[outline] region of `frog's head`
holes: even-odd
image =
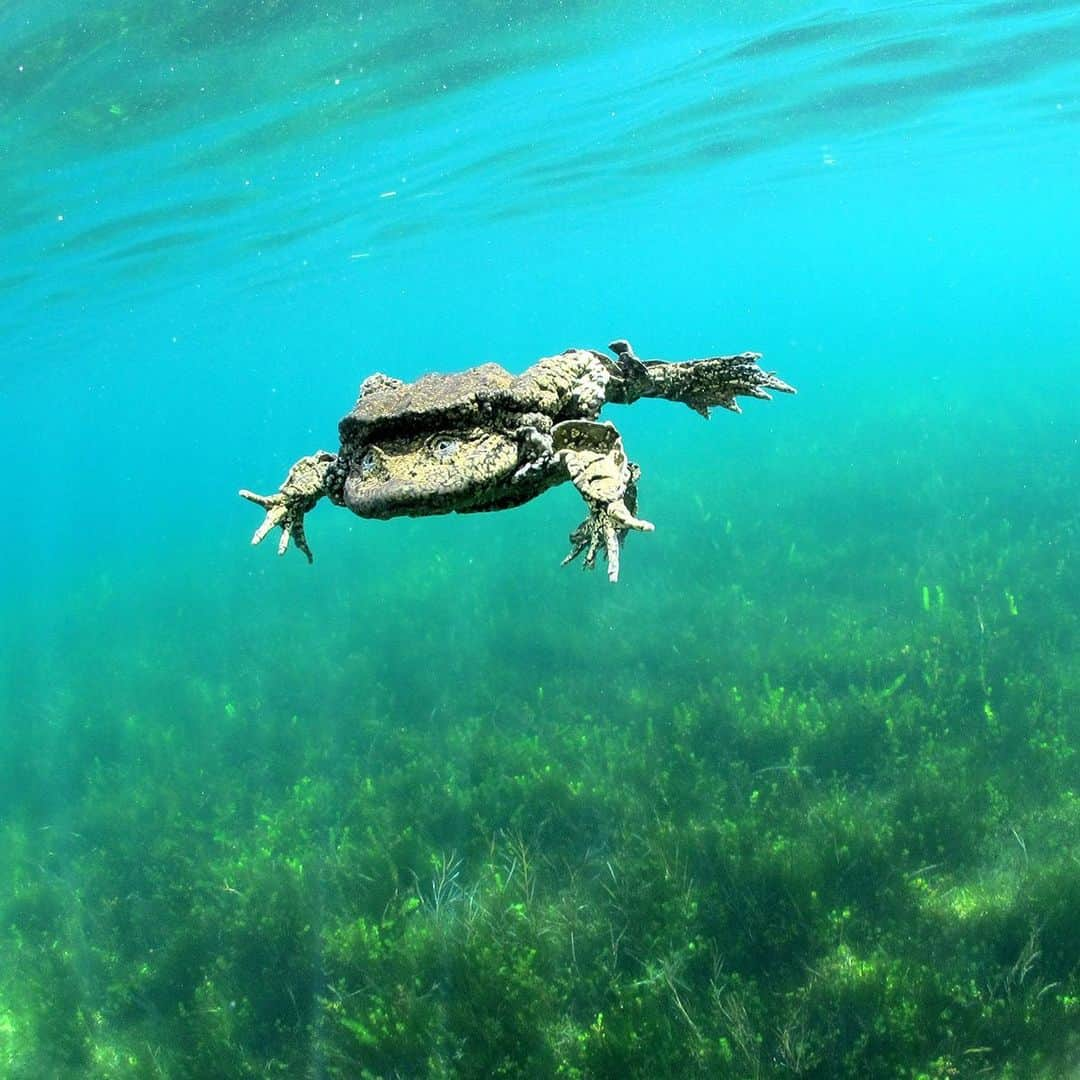
[[[515,481],[515,475],[531,455],[522,434],[535,421],[535,392],[522,390],[520,381],[496,364],[486,364],[458,374],[430,374],[410,383],[376,373],[362,384],[359,400],[339,426],[344,477],[340,500],[357,515],[371,519],[499,509],[524,502],[553,481],[547,474],[531,476],[528,482]]]
[[[364,518],[389,518],[402,515],[417,516],[487,509],[500,502],[519,463],[518,440],[504,433],[471,426],[375,437],[351,451],[351,465],[343,488],[344,505]]]

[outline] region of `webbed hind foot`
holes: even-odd
[[[612,424],[578,420],[559,423],[553,430],[553,447],[568,469],[571,479],[589,507],[589,515],[570,535],[571,551],[563,561],[564,566],[584,553],[583,568],[593,569],[599,552],[604,551],[609,581],[616,582],[619,575],[621,546],[628,531],[653,531],[654,525],[636,517],[636,483],[641,471],[627,459],[620,435]]]

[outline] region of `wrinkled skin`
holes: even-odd
[[[277,526],[282,529],[278,550],[283,555],[290,541],[311,560],[303,519],[323,496],[365,518],[478,512],[516,507],[557,484],[571,481],[587,503],[588,515],[572,534],[568,563],[584,552],[584,566],[591,569],[602,552],[612,581],[619,577],[621,545],[628,531],[652,531],[652,524],[636,517],[638,467],[628,460],[618,430],[609,422],[598,422],[600,411],[606,403],[630,404],[646,396],[682,402],[707,418],[712,405],[738,412],[737,395],[768,399],[770,390],[793,393],[792,387],[757,366],[758,354],[748,353],[671,363],[637,358],[626,341],[613,342],[613,356],[580,348],[542,359],[517,377],[495,364],[485,364],[454,375],[430,374],[410,384],[379,373],[364,380],[356,406],[340,421],[338,454],[321,451],[296,461],[276,495],[262,496],[243,489],[240,494],[267,511],[251,542],[257,544]]]

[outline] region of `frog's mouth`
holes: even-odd
[[[428,516],[448,513],[454,511],[456,499],[453,493],[429,489],[421,485],[403,480],[389,479],[374,481],[356,476],[350,476],[344,485],[343,497],[345,506],[360,517],[372,519],[387,519],[399,516]]]

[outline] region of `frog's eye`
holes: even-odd
[[[377,464],[378,458],[378,454],[374,448],[369,448],[360,458],[358,464],[358,471],[362,477],[367,477],[373,472]]]
[[[434,438],[429,445],[433,453],[440,458],[445,458],[450,456],[455,453],[459,445],[459,440],[445,435],[441,435]]]

